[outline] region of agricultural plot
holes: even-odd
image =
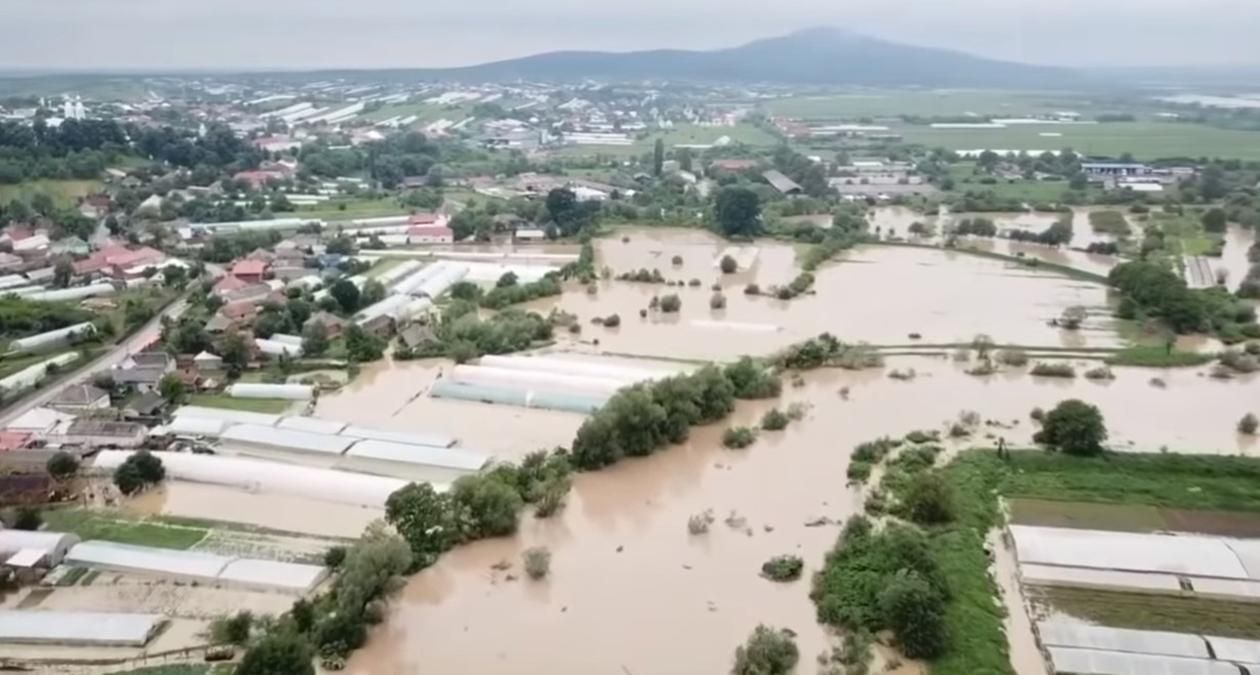
[[[1141,161],[1167,157],[1214,157],[1250,160],[1260,159],[1260,132],[1221,129],[1193,123],[1125,122],[1087,125],[1023,125],[991,129],[940,129],[922,125],[894,125],[891,131],[902,135],[907,142],[956,150],[978,149],[1049,150],[1071,148],[1080,154],[1113,157],[1129,153]]]

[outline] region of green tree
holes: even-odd
[[[386,295],[386,289],[382,283],[373,279],[365,281],[358,300],[360,307],[367,307],[382,301]]]
[[[745,644],[736,649],[734,666],[732,670],[733,675],[786,675],[794,669],[799,660],[799,650],[791,636],[787,632],[759,624]]]
[[[163,279],[165,286],[178,290],[182,290],[186,287],[188,280],[188,270],[180,265],[167,265],[162,269]]]
[[[314,675],[315,671],[312,661],[313,656],[307,643],[300,637],[281,632],[277,632],[261,639],[248,650],[235,670],[235,675]]]
[[[59,288],[64,288],[69,286],[74,274],[73,266],[68,260],[61,260],[54,266],[53,283],[54,287]]]
[[[502,288],[516,286],[518,282],[518,277],[513,271],[507,271],[496,281],[496,288]]]
[[[731,255],[724,255],[720,261],[720,270],[725,274],[732,274],[738,271],[738,263]]]
[[[49,458],[46,464],[46,468],[49,474],[54,478],[58,480],[64,480],[73,476],[78,472],[80,465],[79,459],[73,454],[63,451],[58,451]]]
[[[476,538],[504,536],[512,534],[516,531],[518,524],[518,514],[524,504],[520,495],[514,488],[490,477],[482,476],[465,476],[455,481],[451,489],[453,501],[463,509],[470,517],[471,527],[469,536]]]
[[[688,172],[693,172],[693,156],[691,150],[688,148],[682,148],[678,150],[677,155],[680,170]]]
[[[913,479],[906,493],[903,506],[907,517],[914,522],[924,525],[942,524],[953,520],[955,512],[955,501],[951,487],[938,472],[930,471],[919,474]]]
[[[225,337],[222,342],[219,351],[227,374],[232,377],[237,377],[248,367],[251,356],[251,351],[242,335],[238,333],[232,333]]]
[[[352,361],[363,363],[379,360],[383,355],[385,344],[384,340],[369,333],[357,325],[352,325],[346,330],[345,339],[347,354]]]
[[[886,623],[892,630],[902,652],[907,656],[918,659],[929,659],[941,656],[947,645],[947,633],[944,621],[944,599],[940,593],[917,574],[904,572],[897,575],[879,595],[879,604]]]
[[[347,279],[339,279],[329,289],[330,296],[337,301],[338,305],[345,314],[352,314],[358,310],[360,306],[360,290],[355,284]]]
[[[1201,221],[1205,231],[1213,233],[1222,233],[1226,231],[1227,227],[1228,217],[1225,211],[1219,207],[1214,207],[1205,212],[1201,217]]]
[[[1073,190],[1082,191],[1087,189],[1089,185],[1088,177],[1083,172],[1077,172],[1070,177],[1069,184],[1069,188]]]
[[[716,202],[716,219],[722,233],[729,237],[749,237],[759,233],[761,226],[761,205],[757,193],[747,188],[737,187],[726,187],[719,192]]]
[[[187,392],[187,388],[177,373],[172,372],[164,375],[158,383],[158,392],[164,399],[173,404],[178,404],[183,400]]]
[[[456,509],[450,493],[437,493],[430,483],[411,483],[389,495],[386,504],[386,521],[397,530],[407,543],[413,554],[413,569],[421,569],[432,565],[442,553],[450,549],[464,538],[464,525],[456,514]]]
[[[302,346],[303,354],[307,356],[317,356],[321,355],[328,349],[329,341],[326,328],[322,323],[312,322],[303,330],[302,336],[303,338]]]
[[[653,157],[653,176],[660,177],[663,173],[663,167],[665,159],[665,148],[663,139],[657,138],[654,144]]]
[[[1102,413],[1097,407],[1076,399],[1069,399],[1061,402],[1045,415],[1042,424],[1042,429],[1034,435],[1035,442],[1054,447],[1066,453],[1080,455],[1096,455],[1103,451],[1102,445],[1108,435]]]

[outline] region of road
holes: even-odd
[[[111,368],[122,361],[131,354],[140,350],[158,338],[163,317],[177,318],[189,307],[185,298],[180,298],[171,304],[131,336],[115,346],[111,351],[80,367],[56,384],[38,391],[16,402],[0,413],[0,429],[31,409],[44,405],[69,386],[83,381],[98,373]]]

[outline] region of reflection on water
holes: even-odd
[[[828,636],[816,622],[807,581],[839,534],[836,526],[808,527],[805,522],[824,516],[840,521],[861,509],[862,494],[845,486],[849,450],[859,442],[927,427],[941,428],[966,408],[1005,425],[982,427],[1015,443],[1027,442],[1034,430],[1027,413],[1035,406],[1047,408],[1063,398],[1079,397],[1102,407],[1117,448],[1151,450],[1164,446],[1215,452],[1255,454],[1234,432],[1234,422],[1260,398],[1260,379],[1253,376],[1220,383],[1193,369],[1160,373],[1168,387],[1151,387],[1152,371],[1119,368],[1115,382],[1065,381],[1010,374],[979,378],[963,374],[964,366],[941,359],[907,358],[897,363],[919,373],[910,383],[891,379],[883,371],[809,373],[803,387],[786,389],[783,402],[803,401],[813,405],[807,418],[782,432],[766,433],[748,451],[724,451],[717,440],[727,424],[755,424],[771,402],[743,403],[727,423],[695,430],[687,444],[577,478],[568,508],[552,520],[523,519],[520,535],[459,548],[413,579],[392,605],[391,616],[352,659],[347,672],[358,674],[457,674],[722,673],[730,669],[733,652],[759,622],[796,630],[803,663],[828,647]],[[762,561],[784,553],[796,553],[806,559],[805,581],[776,585],[757,576]],[[520,551],[536,544],[551,547],[552,575],[541,584],[521,579]],[[693,538],[686,530],[688,516],[712,508],[718,520],[707,535]],[[745,521],[736,528],[723,523],[732,512]],[[514,563],[506,573],[491,569],[500,560]],[[969,443],[992,446],[994,439],[980,437]]]

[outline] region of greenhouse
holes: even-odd
[[[220,583],[243,587],[267,589],[276,589],[304,593],[311,590],[327,577],[329,571],[322,566],[281,562],[260,559],[236,558],[227,563],[217,578]]]
[[[422,465],[471,472],[476,472],[485,466],[491,459],[491,455],[464,449],[405,444],[378,440],[364,440],[356,443],[347,451],[346,456],[352,457]]]
[[[74,287],[44,291],[30,294],[26,298],[32,301],[51,302],[72,301],[101,296],[107,296],[115,294],[117,290],[112,283],[103,282],[86,286]]]
[[[424,264],[419,261],[413,260],[407,260],[384,272],[377,277],[377,281],[388,288],[407,277],[417,272],[423,268]]]
[[[162,615],[94,612],[20,610],[0,610],[0,644],[52,644],[69,646],[136,647],[145,645],[156,633],[164,621]]]
[[[1178,657],[1117,652],[1075,648],[1049,647],[1047,650],[1054,673],[1065,675],[1241,675],[1238,666],[1230,662]]]
[[[466,278],[469,272],[468,266],[460,264],[446,264],[445,268],[422,282],[411,294],[427,297],[431,299],[436,299],[446,292],[450,287]]]
[[[49,366],[61,367],[76,362],[80,357],[79,352],[68,352],[22,369],[0,380],[0,391],[7,392],[11,394],[37,385],[47,377]]]
[[[531,390],[509,385],[477,384],[460,383],[447,379],[436,382],[430,390],[430,396],[440,398],[536,408],[585,414],[597,410],[607,402],[607,397],[596,394]]]
[[[262,449],[270,449],[322,454],[341,455],[355,440],[341,436],[282,429],[266,426],[246,424],[239,424],[228,427],[221,436],[222,442]]]
[[[1179,536],[1012,525],[1009,529],[1015,544],[1018,560],[1022,563],[1035,563],[1063,566],[1177,574],[1238,579],[1249,579],[1247,570],[1224,538],[1186,535]]]
[[[1033,564],[1022,564],[1020,568],[1021,579],[1026,583],[1037,585],[1057,585],[1079,587],[1114,588],[1128,588],[1181,593],[1182,589],[1179,577],[1172,574],[1129,572],[1121,571]]]
[[[189,436],[201,436],[218,437],[228,423],[221,420],[204,419],[183,415],[174,417],[170,423],[163,428],[167,434]]]
[[[424,267],[412,273],[404,278],[399,279],[392,290],[394,293],[402,295],[411,295],[426,282],[446,269],[447,263],[439,262]]]
[[[303,351],[301,346],[260,338],[255,338],[255,344],[260,352],[269,356],[281,356],[298,357],[302,356]]]
[[[277,333],[271,335],[270,340],[276,342],[301,348],[303,343],[303,339],[301,336]]]
[[[403,480],[244,458],[178,453],[160,453],[168,478],[185,481],[234,487],[256,493],[285,495],[382,509],[390,494],[408,484]],[[132,453],[124,451],[101,451],[94,459],[93,468],[102,473],[112,472]]]
[[[279,422],[282,416],[254,412],[196,406],[183,406],[176,410],[175,417],[189,417],[203,419],[220,420],[224,422],[273,426]]]
[[[1212,657],[1204,638],[1194,634],[1124,629],[1061,621],[1044,621],[1037,624],[1038,631],[1042,644],[1053,647],[1067,647],[1097,650],[1207,659]]]
[[[413,301],[408,295],[394,294],[362,310],[354,316],[355,323],[362,324],[370,322],[384,316],[393,317],[399,309]]]
[[[29,353],[64,344],[79,336],[91,335],[96,332],[93,324],[87,322],[14,340],[9,343],[8,348],[11,354]]]
[[[405,432],[382,430],[366,427],[351,425],[341,430],[340,435],[358,439],[386,441],[396,443],[431,446],[442,448],[448,448],[456,445],[457,439],[446,435],[423,432]]]
[[[487,366],[457,365],[451,371],[450,379],[460,383],[478,385],[516,387],[528,390],[539,389],[579,392],[589,395],[600,395],[607,396],[632,383],[623,379],[547,372],[517,370]]]
[[[77,544],[68,551],[64,562],[73,565],[124,572],[159,575],[184,579],[212,580],[217,578],[230,559],[216,554],[130,545],[104,541],[93,540]]]
[[[640,367],[599,363],[593,361],[547,356],[509,356],[487,355],[480,358],[478,362],[481,366],[505,369],[604,378],[621,381],[626,384],[647,380],[669,377],[680,373],[682,369],[657,366],[653,367]]]
[[[326,420],[310,417],[282,417],[275,428],[331,435],[339,434],[346,426],[345,422]]]
[[[288,384],[240,383],[229,385],[226,391],[232,398],[261,398],[266,399],[309,400],[314,397],[314,387],[310,385]]]
[[[20,553],[29,564],[21,565],[25,567],[40,566],[54,567],[60,563],[69,549],[79,542],[79,537],[73,534],[41,531],[28,531],[12,529],[0,529],[0,561],[5,561]]]

